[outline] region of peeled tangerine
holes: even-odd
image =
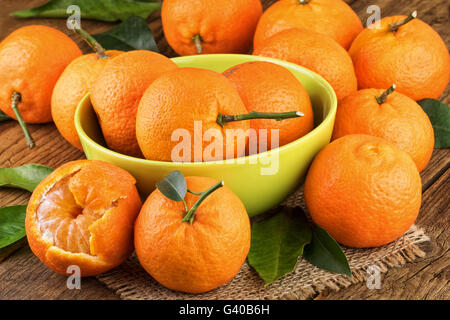
[[[35,189],[28,204],[25,224],[28,242],[32,251],[46,266],[63,275],[68,275],[68,267],[74,265],[80,268],[81,276],[91,276],[105,272],[120,264],[127,259],[133,250],[133,232],[134,222],[141,207],[141,201],[135,186],[135,179],[128,173],[112,164],[100,161],[81,160],[67,163],[57,169],[44,179]]]

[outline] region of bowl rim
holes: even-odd
[[[280,153],[295,146],[295,145],[300,144],[309,139],[318,131],[322,129],[333,120],[337,111],[337,98],[334,90],[328,82],[321,76],[315,72],[308,69],[302,66],[282,60],[266,57],[241,54],[204,54],[202,55],[195,55],[171,58],[172,62],[176,62],[194,58],[211,59],[237,57],[244,57],[248,59],[250,57],[256,61],[265,61],[274,63],[290,69],[296,69],[304,73],[308,73],[322,85],[328,92],[331,96],[331,106],[329,111],[325,118],[315,128],[305,135],[300,138],[280,147],[260,153],[243,157],[203,162],[173,162],[144,159],[126,155],[114,151],[107,148],[93,140],[85,131],[82,126],[80,117],[82,108],[90,98],[90,93],[86,94],[79,103],[76,108],[74,119],[75,127],[79,138],[93,147],[110,156],[122,159],[122,160],[138,162],[144,164],[150,164],[160,166],[174,167],[178,168],[181,166],[186,167],[209,166],[225,164],[246,163],[252,163],[251,160],[256,161],[262,157],[269,157],[274,153]]]

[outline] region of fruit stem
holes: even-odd
[[[298,3],[298,4],[303,5],[309,4],[308,3],[312,0],[299,0]]]
[[[21,94],[15,91],[14,91],[11,97],[11,106],[19,124],[23,131],[29,148],[32,149],[35,145],[35,143],[28,130],[27,126],[20,113],[18,109],[18,105],[21,100]]]
[[[222,127],[229,122],[246,120],[255,119],[273,119],[279,121],[286,119],[300,117],[304,116],[304,114],[298,111],[287,112],[281,113],[267,113],[251,111],[247,114],[233,115],[224,115],[220,113],[215,121]]]
[[[203,50],[202,43],[202,39],[200,35],[198,34],[196,34],[193,38],[194,43],[198,54],[202,54]]]
[[[105,50],[96,39],[83,29],[80,27],[76,27],[75,26],[74,31],[82,37],[91,47],[96,53],[99,59],[104,59],[109,57],[105,52]]]
[[[380,105],[386,102],[387,100],[388,95],[389,95],[395,91],[396,87],[396,85],[394,84],[386,90],[378,97],[376,97],[376,100]]]
[[[196,211],[202,202],[212,193],[216,190],[224,186],[224,181],[222,180],[207,190],[203,192],[200,193],[200,197],[195,204],[194,204],[181,221],[182,222],[188,222],[192,224],[194,220],[194,216]]]
[[[396,32],[399,28],[417,17],[417,11],[413,11],[413,12],[409,14],[406,18],[400,21],[390,24],[389,29],[390,32]]]
[[[199,192],[195,192],[189,189],[187,189],[188,192],[195,195],[200,195],[203,193]]]

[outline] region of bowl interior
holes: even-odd
[[[337,102],[333,89],[323,78],[311,71],[300,66],[279,60],[256,56],[242,55],[218,54],[210,55],[192,56],[173,58],[174,62],[181,67],[193,67],[209,69],[220,73],[235,65],[250,61],[269,61],[283,66],[292,72],[305,88],[310,96],[314,111],[315,127],[311,132],[299,139],[279,148],[262,153],[237,159],[231,159],[219,161],[188,163],[163,162],[136,158],[117,153],[107,148],[104,140],[94,111],[91,105],[89,94],[80,102],[75,115],[75,125],[87,158],[107,161],[115,164],[130,172],[136,179],[139,190],[144,197],[155,189],[155,184],[166,176],[170,171],[179,170],[185,175],[197,175],[208,176],[224,180],[227,185],[240,197],[251,216],[261,213],[275,206],[281,201],[303,181],[307,169],[315,154],[329,142],[333,128]],[[274,175],[265,175],[260,173],[263,165],[260,159],[272,158],[279,160],[279,169]]]

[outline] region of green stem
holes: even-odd
[[[394,84],[386,90],[378,97],[376,97],[376,100],[380,105],[386,102],[387,100],[388,95],[389,95],[395,91],[396,87],[396,85]]]
[[[183,199],[182,201],[184,205],[186,213],[190,210],[188,209],[186,201]]]
[[[18,109],[18,105],[21,100],[21,94],[15,91],[14,91],[11,97],[11,106],[19,124],[23,131],[29,148],[32,149],[35,145],[35,143],[28,130],[27,126],[20,113]]]
[[[299,0],[298,3],[298,4],[303,5],[309,4],[308,3],[312,0]]]
[[[200,35],[198,34],[196,34],[193,38],[194,43],[198,54],[202,54],[203,50],[202,43],[202,39]]]
[[[193,222],[195,213],[198,208],[203,201],[212,193],[216,190],[224,186],[224,181],[221,181],[207,190],[201,193],[200,192],[200,197],[187,213],[181,221],[184,222],[189,222],[191,225]]]
[[[220,113],[215,121],[222,127],[229,122],[246,120],[257,119],[273,119],[279,121],[286,119],[300,117],[304,116],[304,114],[298,111],[287,112],[281,113],[267,113],[251,111],[247,114],[233,115],[224,115]]]
[[[396,32],[399,28],[417,17],[417,11],[414,11],[410,14],[404,19],[400,21],[390,24],[389,29],[390,32]]]
[[[195,195],[200,195],[203,193],[199,192],[195,192],[189,189],[187,189],[188,192]]]
[[[92,49],[96,52],[99,59],[104,59],[109,57],[105,52],[105,50],[95,38],[93,37],[83,29],[80,27],[76,27],[75,26],[74,31],[78,34],[90,45]]]

